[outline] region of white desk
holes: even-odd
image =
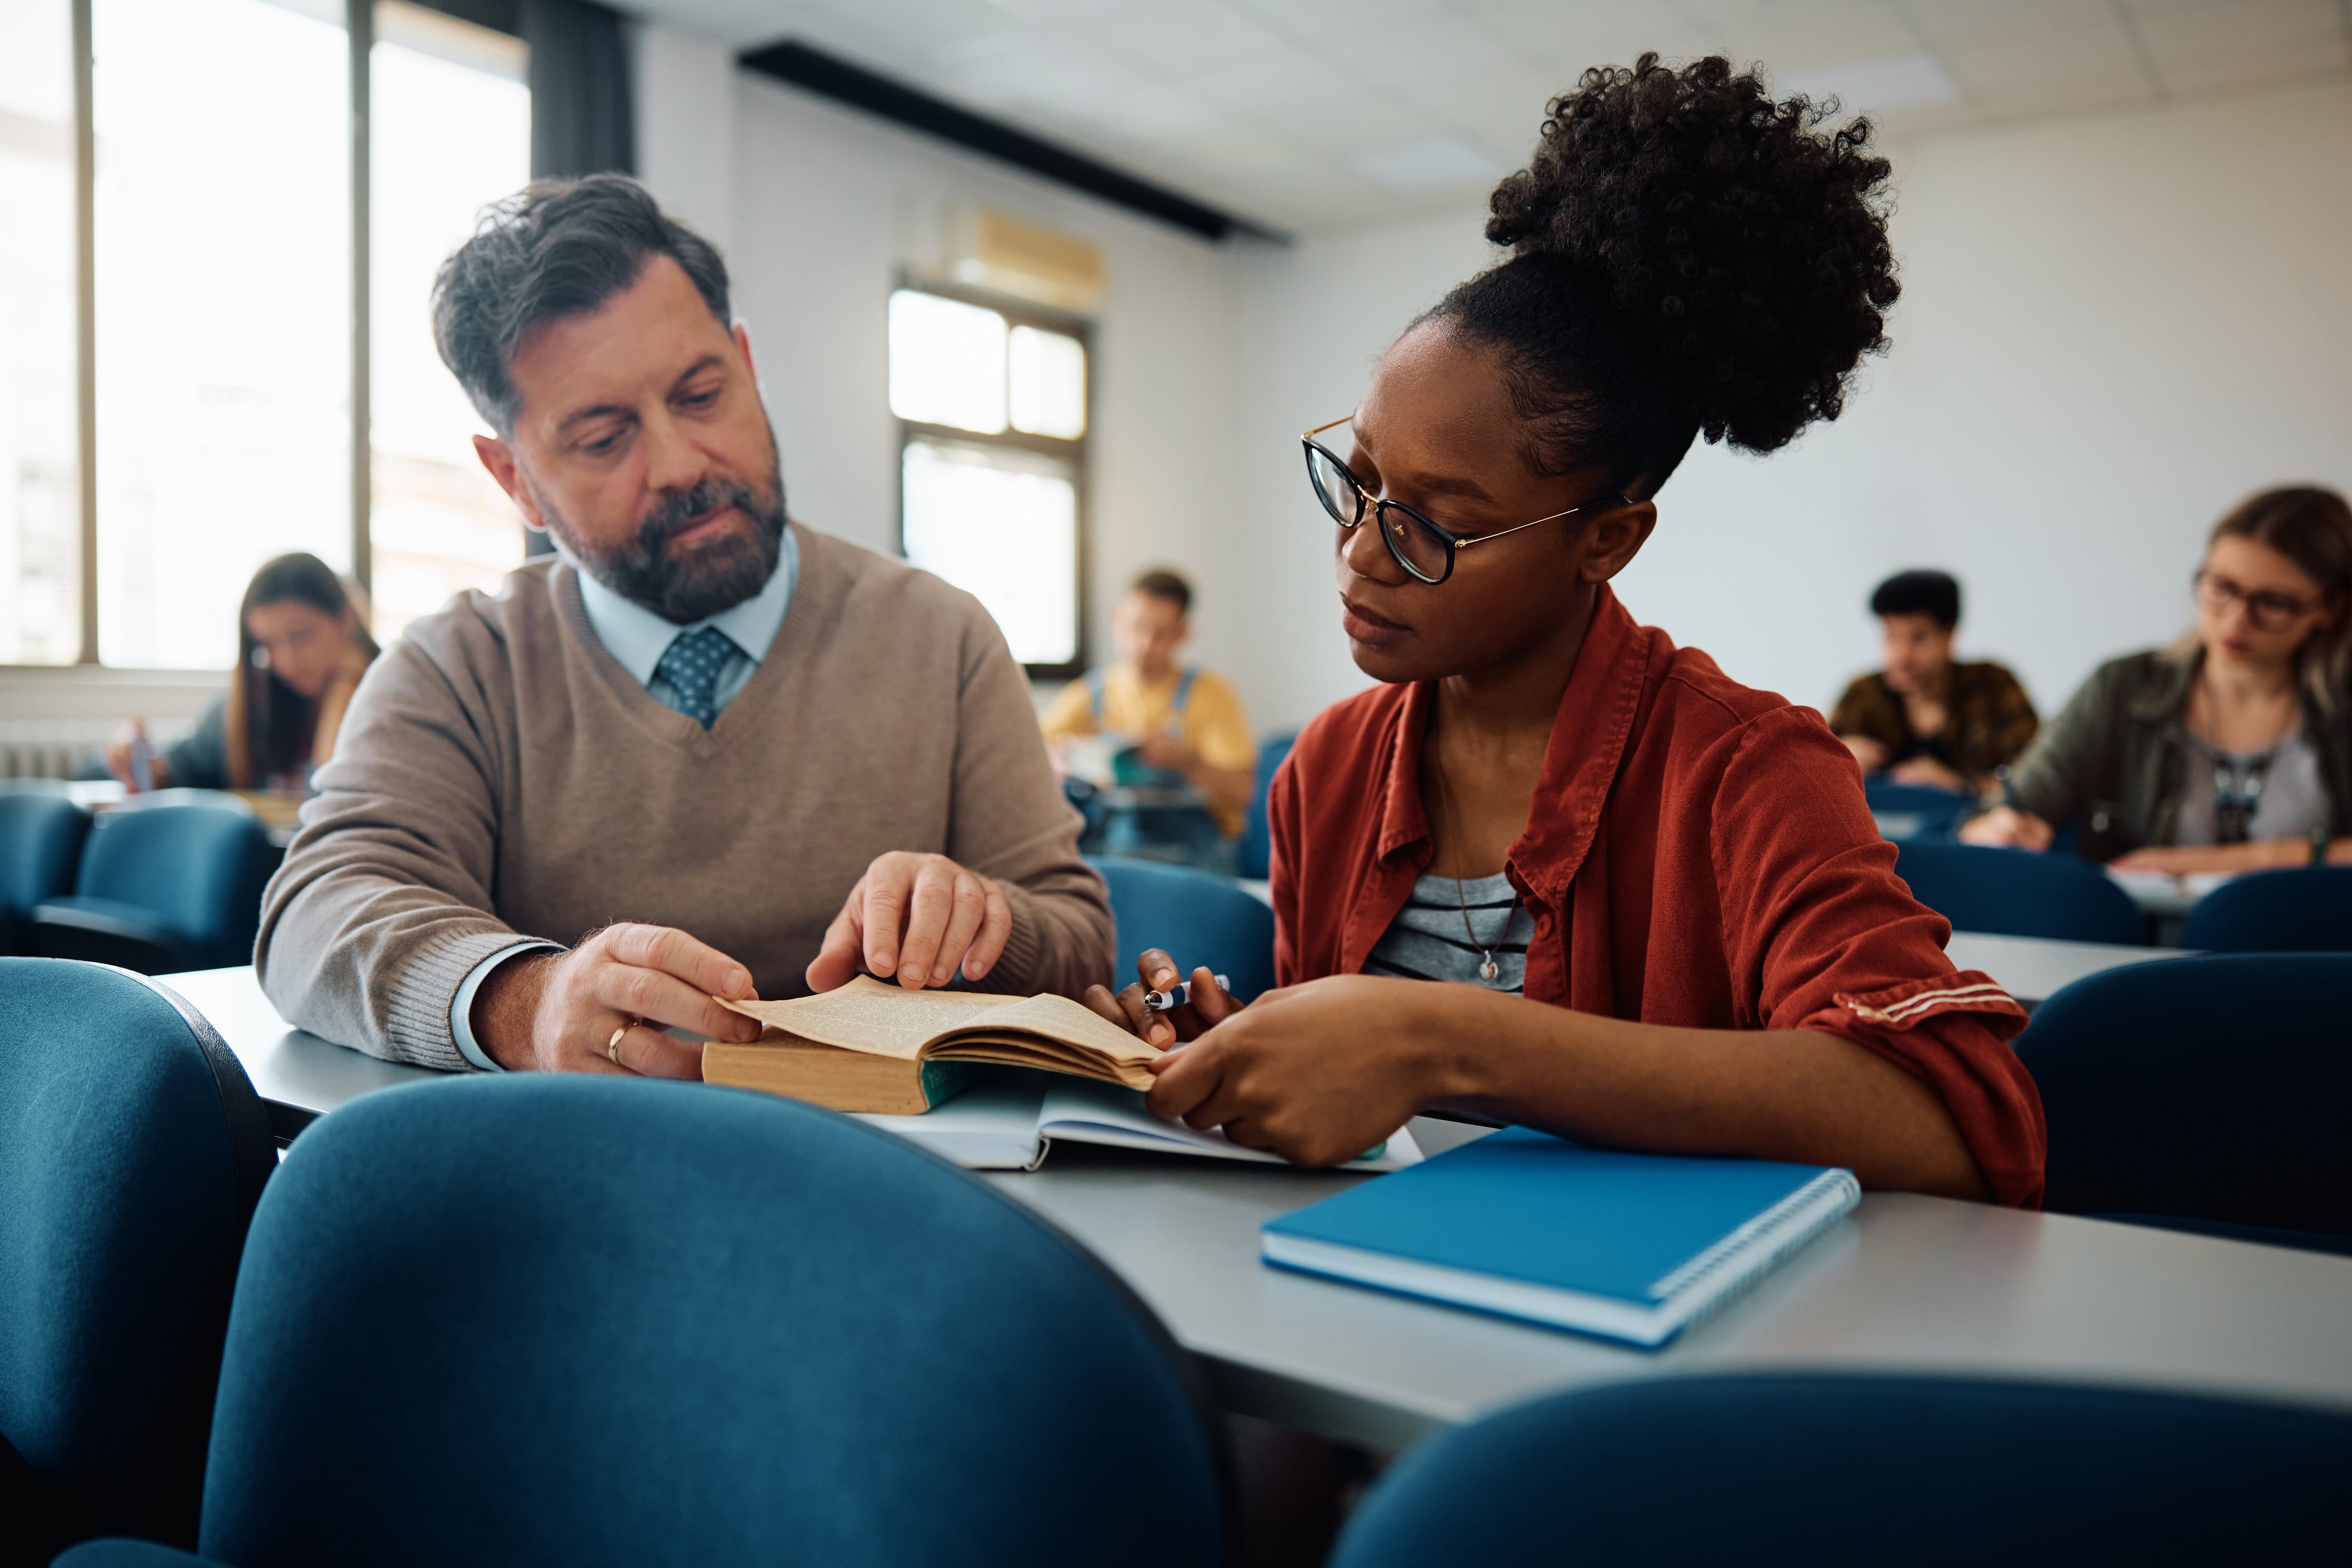
[[[2080,942],[1955,931],[1947,946],[1947,954],[1958,968],[1981,970],[2001,984],[2021,1003],[2032,1006],[2077,979],[2119,966],[2189,955],[2188,950]]]
[[[1042,1173],[991,1175],[992,1184],[1061,1226],[1137,1289],[1202,1366],[1227,1407],[1386,1451],[1433,1427],[1533,1395],[1587,1384],[1731,1367],[1874,1369],[2063,1378],[2233,1393],[2352,1409],[2352,1259],[1908,1195],[1869,1194],[1855,1214],[1723,1315],[1663,1352],[1648,1353],[1274,1270],[1257,1261],[1257,1226],[1362,1178],[1064,1147]],[[285,1027],[245,969],[169,977],[166,981],[215,1022],[278,1114],[298,1126],[368,1089],[430,1076],[362,1057]],[[1464,1130],[1422,1121],[1415,1131],[1437,1147]]]

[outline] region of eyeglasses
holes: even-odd
[[[2202,568],[2192,575],[2192,584],[2203,606],[2218,614],[2234,604],[2243,604],[2250,622],[2262,630],[2280,630],[2316,608],[2313,602],[2296,596],[2268,591],[2252,591],[2229,578]]]
[[[1450,578],[1458,552],[1472,546],[1564,518],[1633,504],[1622,494],[1490,533],[1465,536],[1446,530],[1419,511],[1401,502],[1373,497],[1339,458],[1314,438],[1321,433],[1352,421],[1353,414],[1310,429],[1301,437],[1311,484],[1321,505],[1343,529],[1354,529],[1370,515],[1377,521],[1381,535],[1395,561],[1417,580],[1435,585]]]

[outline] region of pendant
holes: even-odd
[[[1483,961],[1479,968],[1478,973],[1482,980],[1491,984],[1498,979],[1499,971],[1498,966],[1491,953],[1483,954]]]

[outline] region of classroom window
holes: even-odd
[[[473,232],[480,208],[520,189],[529,179],[530,98],[521,41],[396,0],[379,0],[371,58],[371,395],[373,593],[375,633],[385,640],[464,588],[493,589],[523,559],[524,536],[516,509],[477,461],[470,438],[488,430],[440,359],[430,330],[429,290],[441,260]]]
[[[75,122],[70,0],[0,0],[0,663],[59,664],[75,660],[80,643],[80,555],[79,447],[76,410]]]
[[[225,668],[235,656],[236,608],[254,569],[271,555],[303,549],[373,588],[376,632],[386,639],[462,588],[492,586],[524,553],[519,517],[476,462],[469,437],[482,428],[434,351],[426,298],[438,261],[472,232],[480,208],[529,179],[530,97],[520,41],[404,0],[377,0],[361,114],[355,115],[348,0],[0,0],[0,664],[100,663],[152,668]],[[354,258],[355,199],[366,200],[367,255]],[[370,146],[365,182],[352,181],[355,135]],[[91,214],[87,240],[78,234],[77,202]]]
[[[236,608],[253,567],[280,552],[308,550],[341,572],[351,568],[349,354],[351,305],[347,48],[342,27],[266,0],[94,0],[99,647],[103,663],[156,668],[226,668],[235,659]]]
[[[1003,306],[910,288],[895,291],[889,304],[889,401],[901,424],[902,549],[909,561],[974,594],[998,622],[1016,658],[1039,677],[1072,674],[1084,666],[1081,624],[1083,479],[1087,415],[1088,348],[1083,327]]]

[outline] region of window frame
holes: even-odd
[[[1022,666],[1032,682],[1062,681],[1076,679],[1091,668],[1089,628],[1091,536],[1088,457],[1096,423],[1097,363],[1091,319],[1013,296],[909,272],[896,279],[891,289],[919,292],[993,310],[1005,319],[1009,330],[1024,326],[1076,339],[1085,359],[1084,433],[1073,439],[1034,435],[1008,426],[994,434],[906,419],[890,413],[899,430],[894,481],[897,549],[906,557],[905,462],[908,447],[914,442],[1002,448],[1042,456],[1067,465],[1073,475],[1076,517],[1073,592],[1076,637],[1073,658],[1066,662]],[[887,327],[885,298],[886,354]]]
[[[74,234],[76,459],[79,565],[78,657],[69,664],[0,663],[8,676],[41,679],[59,671],[117,671],[125,680],[176,679],[197,672],[103,664],[100,657],[100,582],[98,457],[94,0],[69,0],[75,201]],[[347,142],[352,216],[350,442],[351,574],[363,592],[373,592],[373,454],[372,442],[371,154],[373,53],[376,40],[375,0],[342,0],[342,23],[347,38],[349,121]],[[409,0],[410,4],[514,37],[521,36],[515,6],[487,0]]]

